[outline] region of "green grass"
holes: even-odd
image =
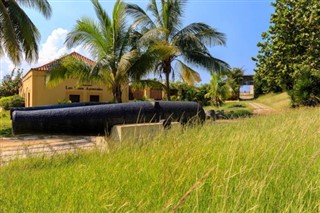
[[[290,108],[290,103],[291,101],[289,95],[285,92],[281,93],[271,93],[264,95],[261,96],[254,100],[254,102],[260,103],[268,106],[274,109],[279,110],[285,110]]]
[[[252,115],[253,109],[249,107],[247,103],[245,102],[227,102],[220,106],[221,107],[207,106],[203,107],[205,111],[206,110],[215,110],[215,111],[219,110],[223,110],[225,115],[223,119],[227,119],[240,118],[249,117]]]
[[[320,212],[320,108],[290,111],[286,113],[256,117],[226,124],[208,123],[202,126],[190,127],[183,132],[173,131],[152,140],[133,141],[121,143],[109,142],[109,149],[103,152],[95,151],[70,155],[60,155],[50,158],[38,158],[15,161],[0,169],[0,212],[129,212],[161,212],[175,210],[183,212]]]
[[[8,136],[12,134],[11,132],[12,124],[10,118],[10,111],[1,111],[0,114],[0,136]]]

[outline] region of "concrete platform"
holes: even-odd
[[[5,137],[0,137],[0,167],[6,164],[11,160],[24,158],[38,156],[51,156],[57,154],[75,152],[82,150],[98,149],[100,150],[104,149],[106,145],[103,137],[99,136],[96,137],[92,136],[74,136],[52,135],[51,136],[45,135],[23,135],[19,136]]]
[[[116,125],[112,128],[110,136],[111,141],[112,140],[120,141],[132,140],[136,140],[156,137],[163,133],[163,132],[167,130],[165,129],[163,123],[144,123],[140,124],[134,124]],[[181,128],[181,124],[178,122],[172,122],[170,128],[170,129],[174,129]]]
[[[94,149],[103,150],[108,150],[108,143],[111,141],[120,142],[125,140],[130,142],[148,138],[152,139],[162,134],[166,131],[162,123],[146,123],[142,124],[137,124],[117,125],[113,127],[109,139],[104,136],[79,136],[57,135],[23,135],[8,137],[0,137],[0,166],[3,166],[12,160],[30,157],[41,156],[51,156],[56,154],[69,153],[75,153],[82,150],[90,150]],[[170,129],[180,129],[182,125],[178,122],[172,122]]]

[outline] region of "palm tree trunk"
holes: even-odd
[[[122,103],[122,96],[121,85],[115,85],[112,90],[113,94],[113,96],[114,102],[121,103]]]
[[[171,98],[170,97],[170,79],[171,65],[171,61],[169,60],[165,62],[164,73],[165,73],[165,77],[166,93],[167,99],[169,102]]]

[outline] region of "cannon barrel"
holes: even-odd
[[[41,106],[27,107],[14,107],[10,109],[10,119],[12,119],[12,113],[15,111],[24,111],[41,110],[49,109],[64,108],[74,107],[87,106],[93,105],[110,104],[107,102],[78,102],[76,103],[71,103],[61,104],[45,105]]]
[[[195,119],[201,122],[205,121],[205,114],[203,108],[198,103],[192,102],[175,102],[161,101],[159,102],[140,102],[113,104],[92,105],[79,107],[59,108],[36,110],[15,110],[12,114],[12,126],[14,134],[73,134],[92,135],[108,133],[114,125],[123,124],[158,122],[162,120],[178,121],[183,124],[191,120]]]

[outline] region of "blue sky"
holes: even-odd
[[[243,67],[246,74],[253,74],[255,63],[250,59],[258,54],[258,49],[256,46],[257,42],[261,41],[261,33],[268,29],[270,17],[274,10],[271,4],[272,0],[189,0],[186,6],[183,21],[185,26],[190,23],[195,22],[204,22],[215,28],[219,31],[225,33],[227,38],[227,46],[216,46],[210,49],[212,55],[229,63],[231,67]],[[63,44],[66,35],[73,27],[78,19],[83,16],[87,16],[95,18],[94,10],[89,0],[49,0],[52,7],[53,13],[51,19],[47,20],[40,15],[37,11],[26,9],[27,13],[41,32],[40,53],[40,57],[38,63],[30,64],[22,63],[19,67],[23,68],[25,73],[32,67],[36,67],[46,63],[74,50],[79,52],[89,57],[88,53],[80,47],[76,47],[69,51]],[[1,57],[1,79],[5,74],[9,73],[14,66],[7,57]],[[111,14],[115,0],[99,0],[108,13]],[[204,70],[198,70],[202,79],[201,83],[205,83],[209,82],[210,76],[208,72]],[[138,1],[128,1],[126,2],[136,3],[145,9],[149,0],[140,0]]]

